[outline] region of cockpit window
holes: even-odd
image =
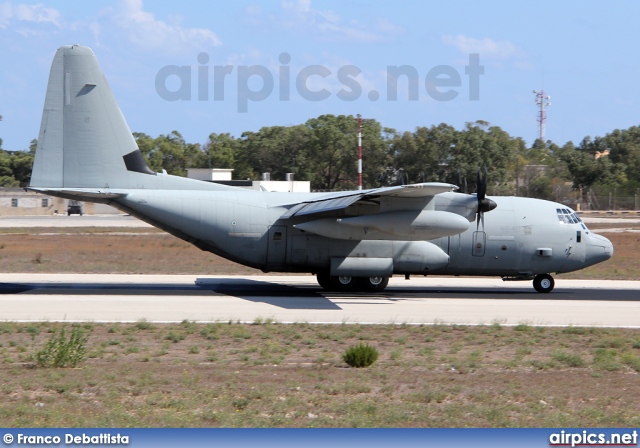
[[[586,228],[577,213],[569,209],[564,208],[562,209],[558,208],[556,210],[559,222],[563,224],[581,224],[584,230]]]

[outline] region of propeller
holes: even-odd
[[[486,165],[482,174],[480,169],[477,170],[477,199],[478,203],[477,210],[477,216],[476,220],[477,224],[477,231],[479,230],[480,222],[482,222],[483,232],[484,230],[484,213],[492,210],[496,208],[497,204],[493,200],[486,198],[486,194],[488,174]]]
[[[408,175],[404,170],[400,169],[395,185],[402,186],[407,185],[409,182]]]
[[[458,185],[461,193],[466,194],[467,192],[467,181],[465,176],[464,180],[462,177],[461,170],[460,168],[457,169],[458,179]]]

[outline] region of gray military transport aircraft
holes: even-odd
[[[383,291],[392,275],[445,275],[500,276],[504,280],[532,280],[537,292],[548,293],[555,287],[551,272],[562,273],[578,270],[608,259],[613,255],[613,246],[608,239],[589,231],[574,211],[562,204],[537,199],[514,197],[486,197],[486,174],[478,177],[478,193],[460,194],[454,184],[425,183],[364,190],[327,193],[282,193],[248,190],[153,172],[146,163],[119,108],[91,48],[73,45],[59,48],[52,63],[30,186],[31,190],[68,199],[109,204],[198,247],[238,263],[270,272],[308,272],[316,274],[318,283],[325,289],[343,291]]]

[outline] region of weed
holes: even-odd
[[[209,340],[215,340],[219,338],[218,333],[222,325],[218,323],[219,324],[208,324],[200,331],[200,335],[205,338]]]
[[[38,366],[45,367],[74,367],[85,358],[87,338],[78,326],[73,326],[71,334],[68,340],[65,334],[65,327],[62,327],[58,333],[54,333],[42,349],[35,354],[35,359]]]
[[[621,357],[621,361],[633,369],[638,372],[640,372],[640,359],[635,353],[629,352],[625,352]]]
[[[402,356],[402,350],[398,349],[395,349],[391,351],[390,355],[390,359],[393,361],[398,361]]]
[[[579,355],[575,354],[570,354],[563,351],[557,351],[553,353],[552,358],[556,360],[569,367],[585,367],[585,362]]]
[[[23,332],[23,331],[32,336],[37,336],[40,332],[40,325],[31,324],[24,327],[19,328],[17,332]]]
[[[135,323],[134,328],[137,330],[148,330],[153,329],[153,325],[145,319],[141,319]]]
[[[532,331],[532,327],[529,325],[525,323],[521,323],[514,327],[514,329],[515,331],[528,333]]]
[[[611,349],[600,348],[596,350],[594,357],[594,367],[600,370],[613,371],[621,370],[623,367],[617,360],[617,350]]]
[[[232,335],[234,339],[239,340],[246,339],[250,339],[251,335],[245,327],[246,326],[240,325],[235,330]]]
[[[187,334],[193,334],[197,328],[197,324],[193,321],[190,321],[186,319],[181,322],[181,327],[185,328],[187,332]]]
[[[576,327],[570,326],[563,329],[561,333],[565,334],[582,335],[590,333],[594,329],[590,328],[582,327]]]
[[[174,343],[177,343],[185,339],[185,337],[183,334],[179,334],[174,331],[170,331],[165,338],[165,339],[170,341]]]
[[[407,336],[402,336],[395,339],[395,342],[402,345],[406,344],[407,340]]]
[[[626,344],[625,340],[623,338],[619,337],[614,337],[612,338],[607,338],[600,341],[596,344],[596,347],[603,348],[623,348]]]
[[[379,353],[377,349],[366,343],[361,343],[350,347],[346,350],[342,356],[343,361],[352,367],[360,368],[361,367],[367,367],[373,364],[378,359]]]

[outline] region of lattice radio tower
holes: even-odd
[[[539,139],[544,142],[545,140],[545,131],[546,113],[545,108],[551,105],[550,96],[545,96],[544,89],[539,92],[536,90],[532,90],[535,95],[535,102],[538,107],[538,116],[537,118],[539,134]]]
[[[362,118],[360,114],[357,114],[357,127],[358,149],[358,190],[362,190]]]

